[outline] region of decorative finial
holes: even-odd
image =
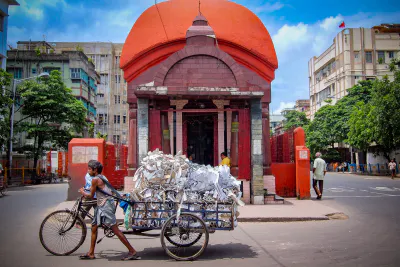
[[[201,16],[201,0],[199,0],[199,13]]]

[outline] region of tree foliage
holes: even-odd
[[[9,116],[10,114],[10,110],[12,103],[12,90],[11,92],[12,75],[8,73],[4,70],[0,68],[0,90],[3,90],[0,94],[0,147],[7,147],[9,142],[10,124]]]
[[[391,152],[400,146],[400,72],[397,67],[399,62],[395,60],[391,63],[390,68],[394,75],[392,82],[387,75],[386,76],[373,82],[371,97],[369,103],[359,103],[354,110],[350,118],[352,125],[348,137],[349,144],[361,149],[367,149],[371,143],[375,143],[379,151],[389,160],[389,156]]]
[[[30,137],[34,139],[34,145],[28,148],[31,153],[35,163],[35,168],[38,159],[43,153],[46,147],[44,146],[45,142],[51,142],[56,148],[66,148],[68,143],[75,133],[80,133],[86,124],[85,119],[87,111],[83,104],[72,95],[72,90],[66,87],[62,79],[61,72],[57,71],[52,71],[49,78],[39,78],[38,82],[32,81],[28,81],[20,85],[19,91],[21,95],[22,107],[22,118],[19,122],[18,129],[21,131],[27,132]]]
[[[286,130],[297,127],[307,127],[310,121],[309,120],[304,112],[300,112],[295,110],[292,110],[288,112],[283,116],[285,117],[284,130]]]
[[[334,148],[334,144],[343,142],[364,151],[368,149],[373,143],[377,148],[388,160],[390,152],[400,147],[400,72],[398,68],[399,64],[399,60],[394,60],[390,65],[390,70],[395,74],[392,81],[386,76],[381,79],[377,79],[373,81],[362,81],[348,90],[348,94],[337,102],[335,105],[327,105],[319,109],[315,114],[314,120],[310,123],[307,129],[307,144],[313,154],[318,151],[323,151],[328,152]]]

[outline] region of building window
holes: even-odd
[[[113,135],[113,143],[115,144],[119,144],[120,142],[120,135]]]
[[[4,20],[5,16],[2,14],[0,14],[0,31],[3,32],[4,30]]]
[[[394,58],[394,51],[389,51],[388,54],[389,52],[389,57],[390,59]]]
[[[385,62],[385,52],[383,51],[378,51],[378,63],[380,64],[384,64]]]
[[[116,83],[120,83],[121,79],[120,80],[121,76],[119,75],[115,75],[115,81]]]
[[[70,71],[71,75],[71,79],[80,79],[80,69],[78,68],[71,68]]]
[[[371,51],[367,51],[366,53],[365,51],[366,63],[372,63],[372,52]]]
[[[126,124],[126,115],[124,115],[123,118],[123,124]]]
[[[107,125],[108,123],[108,114],[104,114],[104,125]]]
[[[107,86],[108,84],[108,74],[101,74],[100,77],[100,83],[103,85]]]
[[[355,52],[354,54],[354,58],[357,59],[359,59],[359,52]]]
[[[99,125],[103,125],[104,121],[104,115],[102,114],[98,114],[98,123]]]
[[[120,99],[121,101],[120,96],[120,95],[114,95],[115,104],[120,104]]]
[[[114,115],[114,124],[120,124],[120,115]]]
[[[37,73],[37,69],[36,68],[32,68],[32,74],[36,74]]]
[[[22,68],[14,68],[12,69],[8,72],[12,72],[14,75],[14,79],[21,79],[22,77]]]

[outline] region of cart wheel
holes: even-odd
[[[198,258],[204,251],[208,245],[209,233],[204,221],[195,215],[186,213],[182,213],[179,218],[179,220],[176,219],[176,214],[170,217],[163,226],[161,234],[161,244],[168,256],[180,261],[189,261]]]
[[[6,195],[8,190],[7,189],[7,185],[5,184],[4,183],[3,187],[0,188],[1,195],[5,196]]]

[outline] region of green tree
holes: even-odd
[[[351,128],[348,137],[349,143],[362,149],[367,149],[371,143],[375,142],[378,149],[389,161],[391,152],[400,146],[400,73],[398,66],[400,62],[397,60],[393,60],[390,65],[390,70],[394,73],[393,82],[386,76],[381,79],[375,80],[372,84],[372,92],[370,101],[367,103],[359,103],[351,116]]]
[[[87,111],[83,104],[72,95],[72,90],[66,87],[62,79],[61,72],[55,70],[51,72],[50,77],[46,79],[42,78],[38,79],[38,82],[28,81],[19,86],[19,91],[21,95],[22,107],[22,118],[19,122],[18,129],[21,131],[27,132],[30,137],[34,139],[34,145],[28,148],[34,160],[34,169],[37,165],[37,161],[43,154],[46,148],[44,145],[46,141],[52,142],[57,148],[66,148],[74,133],[80,133],[86,124],[85,119]]]
[[[88,124],[88,132],[89,138],[94,138],[94,130],[95,126],[94,122],[92,122]]]
[[[329,104],[319,109],[315,114],[314,120],[310,123],[308,128],[306,128],[307,138],[307,144],[313,154],[319,151],[324,151],[334,158],[338,156],[336,152],[333,152],[335,143],[347,142],[351,124],[349,120],[355,106],[359,103],[368,103],[372,96],[372,81],[362,81],[348,90],[348,94],[333,105]]]
[[[108,135],[106,134],[102,134],[101,132],[97,132],[96,134],[96,138],[101,138],[105,140],[106,142],[107,140]]]
[[[4,70],[0,68],[0,87],[2,91],[0,94],[0,147],[8,147],[9,142],[10,124],[10,110],[12,102],[11,91],[12,75],[8,73]]]
[[[284,130],[286,130],[297,127],[307,127],[310,122],[311,121],[307,118],[305,113],[304,112],[300,112],[295,110],[291,110],[284,115],[285,119],[284,126]]]

